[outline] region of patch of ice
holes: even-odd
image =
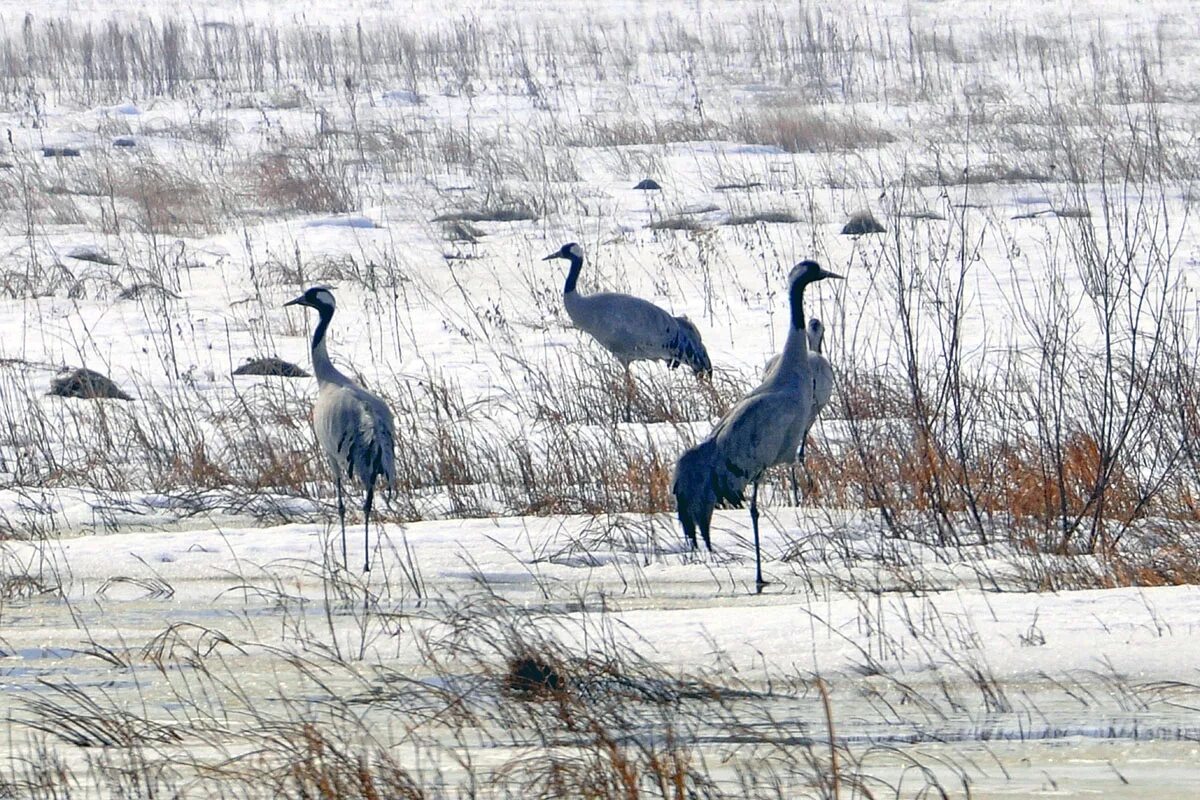
[[[406,106],[419,105],[421,101],[420,95],[415,92],[408,90],[397,89],[383,92],[381,96],[384,105],[397,106]]]
[[[332,215],[332,216],[316,218],[303,223],[302,227],[308,228],[327,227],[372,228],[380,227],[369,218],[359,215]]]

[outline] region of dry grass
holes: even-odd
[[[575,130],[568,133],[568,143],[573,146],[607,148],[646,145],[664,145],[683,142],[698,142],[723,138],[723,128],[711,122],[671,119],[673,120],[611,119],[597,118],[587,120]]]
[[[838,114],[827,110],[823,112],[801,107],[787,109],[775,108],[759,110],[736,119],[730,127],[730,135],[738,140],[753,144],[773,146],[789,153],[814,153],[848,151],[880,147],[896,140],[893,135],[875,125],[852,118],[843,118]]]
[[[251,177],[256,199],[265,207],[283,211],[310,213],[347,213],[357,208],[350,170],[329,148],[319,147],[312,149],[293,148],[286,151],[262,156],[253,167]]]
[[[230,209],[223,197],[223,188],[213,182],[189,175],[177,166],[170,166],[151,157],[144,158],[128,169],[114,168],[110,174],[111,184],[107,187],[111,197],[127,201],[123,209],[116,209],[117,218],[104,220],[107,231],[116,233],[121,230],[127,212],[139,231],[175,235],[196,235],[216,231]]]

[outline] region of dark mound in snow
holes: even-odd
[[[842,229],[841,233],[845,235],[856,235],[886,232],[886,228],[867,211],[862,211],[852,214],[849,220]]]
[[[655,190],[661,190],[661,186],[657,181],[647,178],[642,180],[632,188],[639,190],[650,191]]]
[[[275,357],[266,357],[250,360],[233,371],[233,375],[245,375],[274,376],[290,378],[307,378],[310,374],[299,366]]]
[[[52,382],[49,394],[55,396],[85,399],[116,399],[128,401],[134,399],[124,392],[109,378],[95,371],[80,367],[56,378]]]
[[[121,290],[116,297],[120,300],[129,300],[143,298],[157,295],[165,299],[179,299],[178,295],[172,291],[156,283],[148,282],[146,283],[137,283]]]
[[[116,265],[119,263],[106,253],[98,248],[90,245],[75,247],[66,253],[66,256],[77,260],[86,261],[107,265]]]
[[[510,660],[506,677],[506,686],[514,695],[528,699],[556,694],[566,690],[567,684],[565,676],[553,665],[535,656],[525,655]]]

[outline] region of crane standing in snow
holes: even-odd
[[[319,322],[312,339],[312,362],[319,389],[313,409],[313,420],[317,440],[333,468],[336,478],[338,509],[341,526],[343,565],[347,565],[347,556],[343,478],[357,482],[365,488],[364,515],[364,572],[370,571],[369,520],[376,483],[381,477],[388,486],[395,481],[394,426],[392,413],[383,401],[360,387],[333,365],[327,353],[325,338],[336,307],[333,295],[328,287],[316,286],[283,305],[301,305],[318,310]]]
[[[625,380],[625,422],[630,421],[631,389],[630,363],[639,360],[665,360],[672,369],[685,363],[698,375],[711,374],[711,363],[698,330],[685,316],[676,317],[646,300],[626,294],[606,292],[583,295],[575,288],[583,263],[583,250],[577,243],[568,243],[542,260],[565,259],[571,263],[563,290],[564,306],[574,325],[592,336],[623,365]]]
[[[683,453],[677,463],[672,488],[677,501],[677,512],[687,540],[695,549],[697,527],[707,547],[711,551],[710,528],[713,510],[720,501],[741,506],[745,485],[752,484],[750,511],[754,537],[756,568],[756,590],[761,591],[766,582],[762,578],[757,499],[758,483],[765,470],[777,464],[792,463],[811,420],[814,398],[814,387],[803,308],[804,291],[809,284],[827,278],[841,278],[810,259],[795,266],[789,276],[790,327],[783,351],[762,382],[725,415],[706,439]]]

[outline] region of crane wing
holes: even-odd
[[[585,296],[569,295],[566,300],[568,312],[576,326],[590,334],[619,359],[626,363],[636,360],[663,360],[674,366],[684,362],[696,372],[711,372],[711,364],[697,328],[686,317],[675,317],[649,301],[629,295],[616,293],[599,293]]]
[[[394,444],[395,440],[394,425],[391,412],[381,400],[357,387],[330,385],[322,388],[314,408],[314,423],[318,440],[337,472],[365,484],[381,476],[389,483],[395,480]]]
[[[800,443],[811,404],[811,395],[797,391],[778,391],[749,396],[734,407],[718,425],[712,436],[722,457],[722,465],[732,481],[750,482],[766,469],[777,464],[792,462]]]

